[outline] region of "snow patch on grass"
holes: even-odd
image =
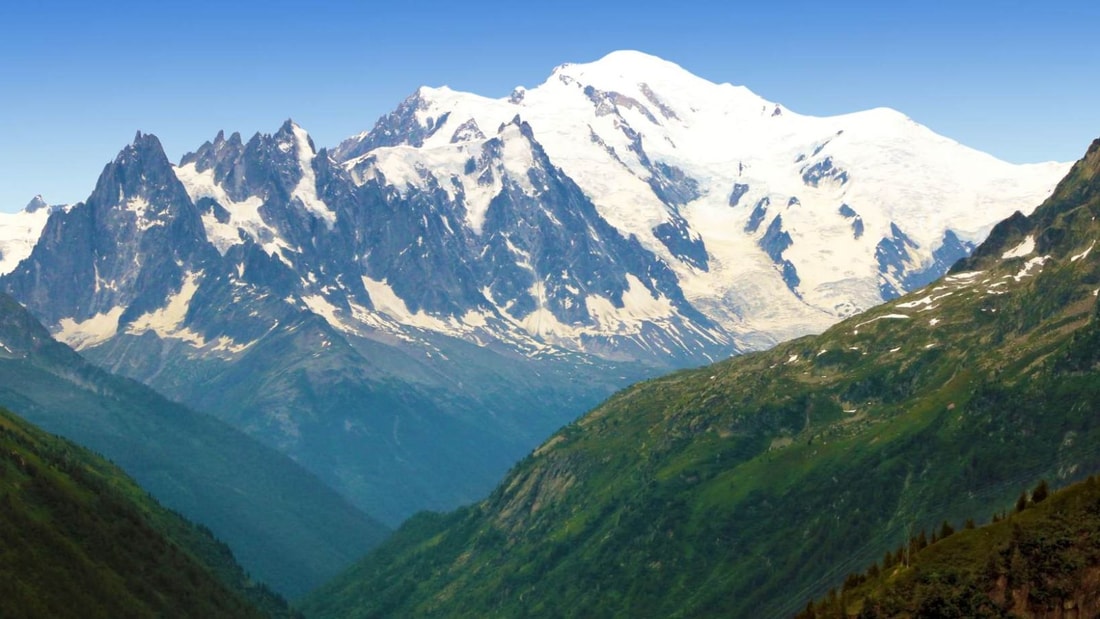
[[[1033,271],[1038,272],[1046,261],[1050,259],[1050,255],[1032,258],[1028,260],[1016,275],[1011,276],[1017,284],[1024,278],[1034,275]]]
[[[856,326],[857,328],[862,326],[876,322],[880,320],[887,319],[909,319],[910,317],[904,314],[885,314],[887,315],[878,316],[867,321],[860,323]]]
[[[1095,241],[1093,241],[1088,248],[1081,253],[1075,255],[1070,258],[1070,262],[1076,262],[1079,260],[1086,258],[1095,244]]]
[[[920,306],[921,305],[927,305],[933,303],[933,297],[929,295],[917,300],[899,304],[895,307],[908,309]]]
[[[1003,259],[1017,258],[1026,256],[1032,253],[1035,248],[1035,240],[1033,235],[1029,235],[1019,244],[1015,247],[1004,252],[1001,257]]]

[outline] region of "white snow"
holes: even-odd
[[[247,343],[238,343],[231,338],[223,335],[214,340],[212,350],[214,352],[227,352],[232,354],[236,354],[245,350],[251,346],[251,342]]]
[[[289,264],[283,255],[283,251],[294,251],[293,247],[280,236],[275,228],[267,224],[259,210],[263,203],[262,197],[251,196],[238,203],[230,199],[223,188],[216,183],[212,170],[198,172],[195,163],[173,168],[177,177],[184,186],[192,200],[196,201],[204,197],[213,199],[229,212],[229,222],[220,223],[213,214],[202,214],[202,220],[209,240],[223,256],[231,246],[243,243],[240,235],[242,231],[263,247],[266,252]]]
[[[50,210],[46,208],[40,208],[29,213],[25,210],[15,213],[0,213],[0,275],[10,273],[24,259],[30,255],[35,244],[38,240],[49,216]]]
[[[363,275],[362,281],[376,310],[401,324],[441,332],[452,332],[456,326],[420,310],[414,313],[409,310],[405,302],[395,293],[386,280],[378,281]]]
[[[917,300],[912,301],[904,303],[897,304],[896,307],[908,309],[917,307],[923,305],[930,305],[933,301],[933,297],[930,295]]]
[[[1080,253],[1075,255],[1070,258],[1070,262],[1076,262],[1087,257],[1087,256],[1091,251],[1095,244],[1094,240],[1087,249]]]
[[[340,310],[328,300],[324,297],[320,295],[305,295],[300,298],[312,312],[321,316],[331,325],[338,328],[346,328],[343,321],[339,315]]]
[[[898,275],[878,273],[876,246],[895,223],[918,246],[902,258],[910,272],[928,265],[947,228],[966,241],[980,241],[994,223],[1017,209],[1028,212],[1047,195],[1068,164],[1011,165],[940,136],[893,110],[881,109],[823,118],[802,115],[739,86],[710,83],[669,62],[637,52],[614,52],[597,62],[559,66],[545,82],[514,99],[490,99],[445,88],[420,88],[416,121],[436,128],[420,147],[401,145],[377,149],[343,164],[357,182],[383,177],[402,195],[437,183],[455,203],[461,201],[468,231],[481,236],[489,203],[508,185],[536,197],[549,189],[527,175],[537,155],[512,118],[527,122],[552,162],[577,183],[604,219],[626,237],[633,236],[674,270],[687,299],[741,342],[760,347],[815,330],[880,303],[880,279],[901,287]],[[419,328],[482,342],[484,337],[511,337],[538,352],[546,343],[581,349],[594,337],[640,335],[656,324],[675,342],[684,323],[672,303],[631,275],[621,308],[596,293],[584,297],[590,320],[567,325],[547,308],[538,285],[531,291],[539,301],[536,311],[517,320],[507,311],[517,300],[485,298],[497,307],[453,317],[410,311],[388,280],[375,281],[359,272],[344,275],[362,278],[375,309],[339,298],[336,288],[317,289],[313,273],[303,286],[312,292],[298,300],[340,329],[381,328],[411,338]],[[208,237],[221,254],[248,236],[289,265],[296,251],[260,213],[263,200],[255,195],[233,202],[212,175],[191,164],[175,170],[192,198],[214,198],[230,216],[223,224],[212,213],[202,216]],[[296,158],[302,174],[290,197],[332,228],[336,213],[318,196],[313,164],[317,156],[304,129],[294,124],[279,147]],[[674,257],[652,230],[670,218],[670,208],[684,218],[710,251],[707,271]],[[182,327],[195,282],[191,280],[160,309],[140,318],[129,329],[150,329],[201,345],[201,338]],[[794,292],[781,283],[776,265],[759,247],[760,236],[779,215],[793,243],[782,255],[796,267],[801,282]],[[698,196],[675,208],[663,203],[651,188],[653,163],[674,167],[696,183]],[[806,169],[829,166],[848,175],[846,184],[826,177],[815,187],[802,178]],[[744,232],[753,205],[766,197],[771,204],[755,233]],[[865,233],[854,239],[851,219],[838,214],[842,203],[857,212]],[[931,311],[940,297],[933,294],[897,306]],[[107,328],[95,321],[68,325],[73,334],[94,334]],[[158,225],[147,216],[148,204],[132,201],[140,226]],[[749,186],[735,207],[727,203],[735,182]],[[948,284],[971,285],[978,273],[952,275]],[[244,345],[218,340],[205,345],[233,351]],[[515,250],[516,264],[531,269],[532,257]],[[472,119],[484,135],[456,129]],[[491,140],[504,156],[489,157]],[[1007,253],[1033,251],[1034,239],[1030,248],[1020,245]],[[12,268],[6,248],[0,267]],[[890,314],[863,323],[908,315]]]
[[[911,318],[907,315],[903,314],[884,314],[886,315],[877,316],[869,320],[860,323],[856,325],[856,328],[879,321],[885,319],[906,319]]]
[[[1001,257],[1003,259],[1017,258],[1026,256],[1032,253],[1035,248],[1035,240],[1033,235],[1029,235],[1017,246],[1003,253]]]
[[[119,306],[108,311],[97,314],[82,321],[77,322],[71,318],[65,318],[60,321],[54,333],[55,338],[66,343],[75,349],[80,350],[103,342],[116,335],[118,328],[118,321],[126,308]]]
[[[295,138],[295,148],[302,176],[297,186],[292,192],[293,197],[299,199],[306,209],[326,222],[327,226],[331,229],[335,222],[335,213],[318,197],[316,189],[316,179],[312,164],[316,154],[312,148],[307,132],[296,124],[292,124],[292,131]]]
[[[362,281],[376,310],[399,320],[406,320],[413,315],[405,303],[392,289],[385,280],[379,281],[363,276]]]
[[[420,88],[417,118],[423,126],[449,115],[421,147],[399,146],[380,148],[345,164],[361,181],[380,172],[400,191],[425,186],[431,176],[450,193],[454,177],[463,187],[468,228],[480,234],[488,202],[500,192],[503,173],[534,196],[544,189],[528,185],[524,167],[530,162],[530,150],[510,120],[517,115],[528,123],[553,163],[576,181],[604,218],[626,236],[633,235],[675,269],[688,300],[731,332],[770,341],[821,330],[836,320],[881,303],[875,247],[895,222],[917,246],[905,260],[912,270],[928,266],[948,227],[964,241],[980,242],[993,224],[1017,210],[1027,213],[1049,193],[1070,164],[1012,165],[944,138],[895,111],[882,108],[834,117],[807,117],[758,96],[742,86],[710,83],[669,62],[637,52],[621,51],[591,63],[560,65],[542,85],[526,90],[516,102],[437,88]],[[652,229],[668,218],[668,207],[653,193],[648,170],[630,135],[637,135],[649,161],[675,166],[697,182],[699,197],[678,209],[710,251],[709,271],[699,270],[674,257],[654,235]],[[783,286],[774,264],[755,243],[778,214],[794,243],[783,255],[795,265],[801,281],[797,297]],[[488,182],[479,185],[483,147],[504,124],[505,169],[492,163]],[[814,188],[802,179],[804,169],[827,162],[848,174],[848,183],[825,180]],[[772,204],[755,235],[743,232],[754,203],[767,196]],[[842,203],[859,213],[864,235],[854,240],[850,220],[837,213]],[[487,137],[483,140],[467,134],[452,144],[456,129],[472,118]],[[734,208],[727,204],[734,182],[750,187]],[[477,171],[467,175],[465,165],[471,158],[479,163]]]
[[[148,230],[153,227],[164,226],[166,222],[162,219],[150,216],[148,212],[150,204],[144,197],[138,196],[130,198],[123,206],[123,209],[132,212],[135,217],[135,226],[138,230],[143,232]]]
[[[126,329],[128,333],[138,334],[148,331],[153,331],[163,338],[177,339],[182,340],[196,347],[203,347],[206,343],[202,337],[184,326],[185,320],[192,299],[199,286],[203,273],[188,273],[184,278],[179,292],[168,297],[164,306],[141,316],[128,325]]]
[[[954,274],[945,277],[945,281],[950,283],[967,282],[983,274],[985,271],[972,271],[970,272],[966,272]]]
[[[1024,278],[1034,275],[1037,270],[1041,270],[1041,268],[1046,261],[1049,260],[1050,256],[1039,256],[1028,260],[1023,266],[1015,275],[1011,276],[1014,281],[1018,283]]]
[[[590,314],[598,326],[598,330],[608,334],[615,333],[637,333],[645,322],[669,317],[675,314],[675,310],[669,300],[663,296],[656,297],[633,274],[627,274],[628,289],[623,295],[623,308],[615,308],[610,299],[597,295],[589,295],[585,300]]]

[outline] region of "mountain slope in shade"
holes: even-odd
[[[561,66],[542,85],[499,101],[443,89],[421,89],[370,130],[328,151],[291,120],[270,134],[216,136],[172,165],[154,136],[141,133],[106,167],[87,201],[53,213],[32,252],[0,282],[59,338],[99,365],[150,385],[168,397],[217,416],[291,456],[362,508],[394,524],[421,508],[446,509],[482,497],[513,462],[552,432],[631,381],[673,368],[695,366],[812,331],[936,278],[1010,211],[1038,204],[1065,170],[1064,164],[1010,165],[947,140],[887,109],[821,119],[799,115],[739,87],[712,84],[658,58],[622,51],[590,64]]]
[[[1020,488],[1044,479],[1071,480],[1100,469],[1100,422],[1094,413],[1100,405],[1100,260],[1093,250],[1100,233],[1100,143],[1098,139],[1045,203],[1030,216],[1016,215],[997,225],[974,257],[923,289],[842,322],[821,334],[696,370],[684,371],[630,387],[555,435],[519,464],[485,501],[448,515],[418,515],[358,565],[310,596],[303,604],[307,616],[470,616],[789,616],[917,531],[985,515],[1011,502]]]
[[[20,410],[27,420],[105,455],[135,478],[146,490],[165,505],[206,526],[227,543],[248,571],[286,596],[297,595],[328,578],[386,535],[385,527],[363,514],[289,459],[223,423],[169,401],[139,383],[112,375],[91,365],[68,347],[51,339],[48,332],[12,298],[0,294],[0,405]]]
[[[284,601],[249,580],[226,547],[203,530],[160,506],[116,467],[68,441],[45,434],[6,410],[0,410],[0,540],[0,596],[5,617],[133,617],[146,616],[241,617],[290,616]]]
[[[356,277],[356,253],[365,261],[371,244],[399,235],[400,222],[382,218],[388,207],[381,187],[353,189],[340,169],[325,163],[301,128],[288,121],[275,135],[258,135],[246,143],[222,136],[186,159],[222,183],[213,196],[190,199],[155,137],[141,134],[106,167],[90,199],[49,220],[34,253],[4,280],[12,291],[56,330],[58,336],[104,367],[149,384],[170,397],[222,418],[296,459],[365,510],[395,524],[419,508],[445,509],[481,498],[514,461],[545,436],[622,385],[651,369],[548,346],[526,335],[494,340],[486,329],[463,332],[473,340],[429,327],[445,323],[420,313],[406,324],[371,307],[409,307],[391,294],[383,276]],[[601,269],[625,271],[617,262],[638,262],[635,245],[602,228],[619,253],[597,259]],[[411,260],[407,268],[422,270],[417,284],[427,295],[437,289],[432,269]],[[319,203],[339,205],[340,220],[351,223],[330,229]],[[245,230],[230,243],[221,222]],[[302,178],[313,178],[319,187],[313,194],[303,189]],[[563,402],[565,410],[552,410],[545,402]],[[431,264],[452,265],[444,255]],[[490,312],[485,321],[506,322]]]

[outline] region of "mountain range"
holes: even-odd
[[[1001,511],[1012,504],[1019,491],[1044,479],[1058,486],[1100,470],[1100,300],[1100,261],[1094,251],[1100,232],[1100,140],[1096,140],[1044,203],[1029,216],[1018,212],[996,225],[980,247],[931,284],[812,335],[695,370],[685,370],[629,387],[554,435],[516,466],[484,501],[447,514],[421,514],[411,519],[359,564],[310,596],[302,606],[308,617],[434,617],[698,616],[787,617],[921,532]],[[1060,561],[1073,527],[1023,532],[1015,539],[1052,545],[1047,550],[1019,547],[1027,556],[1013,559],[1008,578],[1049,573],[1095,577],[1079,565],[1047,570],[1041,561]],[[964,580],[941,582],[964,593]],[[933,611],[924,616],[973,616]],[[1088,554],[1096,543],[1077,539]]]
[[[697,365],[811,332],[931,281],[974,247],[998,220],[1043,200],[1068,164],[1011,165],[943,138],[893,110],[880,109],[826,118],[803,116],[740,87],[707,82],[670,63],[636,52],[615,52],[594,63],[558,66],[544,84],[495,100],[441,88],[421,88],[366,132],[319,151],[305,130],[289,120],[273,134],[216,136],[173,165],[154,136],[141,133],[107,165],[86,202],[45,210],[35,201],[5,241],[2,286],[61,339],[101,366],[145,383],[174,399],[224,420],[295,459],[361,508],[393,525],[419,509],[445,509],[483,497],[509,466],[545,437],[624,385],[667,369]]]

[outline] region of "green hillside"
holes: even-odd
[[[1039,479],[1069,480],[1100,469],[1100,319],[1096,297],[1100,282],[1100,251],[1090,251],[1100,232],[1100,144],[1098,140],[1036,214],[1002,222],[972,259],[928,287],[835,326],[822,335],[798,339],[768,351],[634,385],[558,433],[514,468],[488,500],[456,513],[415,517],[380,549],[305,600],[305,614],[318,617],[600,617],[789,616],[921,529],[985,516]]]
[[[847,577],[843,586],[798,614],[799,619],[907,617],[967,618],[988,617],[1094,617],[1100,615],[1100,513],[1100,484],[1094,476],[1047,497],[1039,487],[1018,503],[1017,510],[984,527],[959,531],[944,530],[948,535],[926,547],[920,548],[920,537],[911,544],[911,550],[901,549],[863,574]]]
[[[38,430],[10,412],[0,409],[0,615],[7,617],[249,617],[290,615],[284,601],[248,578],[225,546],[204,530],[161,507],[118,468],[71,443]]]
[[[44,327],[8,295],[0,294],[0,405],[19,412],[20,416],[46,431],[61,435],[109,458],[164,505],[205,526],[226,543],[249,572],[287,597],[301,595],[337,574],[388,534],[388,528],[361,512],[289,458],[217,420],[169,401],[144,385],[97,369],[68,347],[52,339]]]

